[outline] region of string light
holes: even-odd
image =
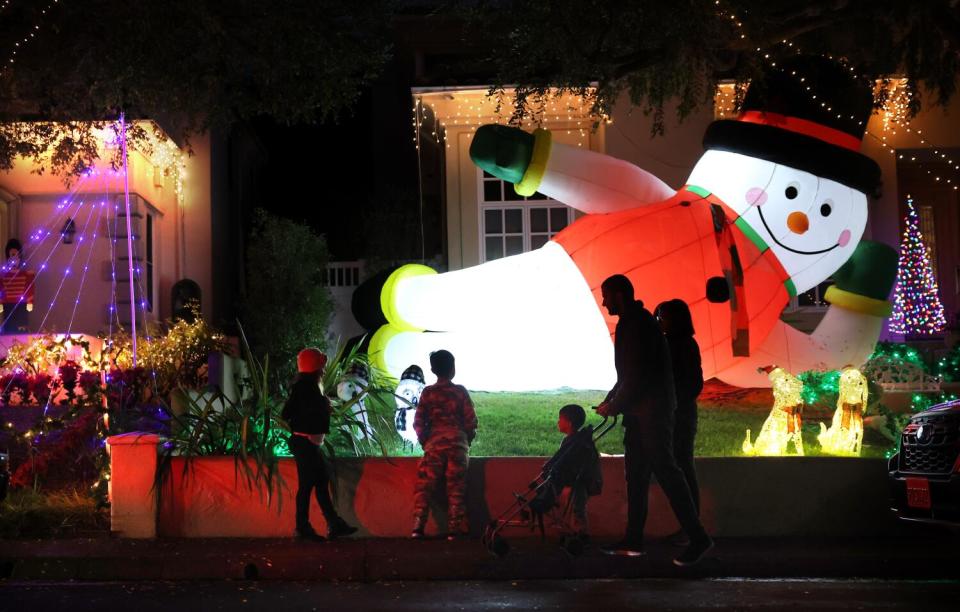
[[[912,197],[907,197],[907,214],[901,244],[897,279],[894,292],[894,309],[888,324],[891,332],[902,335],[933,335],[942,332],[946,325],[943,307],[939,297],[937,282],[933,273],[928,251],[919,227],[919,219]]]
[[[90,222],[94,211],[101,209],[96,205],[91,205],[85,221],[81,235],[78,242],[78,247],[71,250],[71,255],[66,266],[65,266],[58,285],[43,317],[38,329],[45,329],[48,318],[59,298],[61,292],[66,282],[72,271],[77,255],[80,251],[80,247],[86,238],[86,233],[90,226]]]
[[[436,144],[449,148],[447,129],[453,127],[467,129],[472,132],[479,126],[490,123],[519,126],[528,129],[551,124],[551,131],[575,135],[577,146],[582,147],[588,143],[588,130],[592,129],[594,121],[592,110],[596,105],[587,97],[552,89],[544,95],[536,94],[527,105],[532,109],[530,114],[521,118],[513,111],[516,102],[515,93],[502,91],[491,96],[488,90],[462,90],[420,93],[415,96],[412,111],[411,125],[414,131],[414,144],[418,147],[419,140],[418,135],[428,125],[428,135]],[[609,125],[613,120],[605,113],[601,113],[599,120]]]
[[[865,135],[875,141],[892,155],[897,154],[896,149],[887,142],[887,131],[896,136],[898,127],[909,134],[914,134],[919,138],[921,147],[929,145],[921,130],[913,130],[909,127],[910,107],[914,95],[906,78],[893,78],[875,80],[874,100],[884,99],[884,107],[882,111],[882,132],[879,136],[866,129]],[[730,9],[722,9],[720,0],[715,0],[715,4],[718,8],[718,16],[722,19],[729,18],[735,25],[741,39],[746,37],[742,23]],[[715,103],[719,99],[724,106],[721,111],[714,110],[719,119],[734,111],[729,110],[730,94],[719,91],[719,87],[715,97]],[[860,74],[842,58],[823,53],[822,57],[838,62],[858,79],[867,80],[865,76]],[[763,51],[759,46],[753,49],[760,59],[775,68],[777,64],[771,53]],[[939,154],[953,172],[960,171],[960,165],[947,155],[934,150],[934,156]],[[790,52],[802,55],[802,50],[791,41],[783,39],[779,42]],[[960,190],[960,178],[944,179],[944,183],[951,185],[954,191]],[[818,95],[809,84],[803,87],[813,100],[817,100]],[[807,78],[792,71],[791,76],[797,77],[800,83],[805,83]],[[926,172],[936,182],[942,182],[931,169]],[[821,107],[833,112],[827,103],[820,101]]]
[[[36,35],[41,29],[42,22],[38,21],[29,28],[26,35],[21,39],[14,42],[14,46],[10,54],[0,68],[0,74],[3,74],[9,67],[15,63],[18,52],[22,50],[24,46],[36,37]],[[46,15],[52,9],[54,5],[58,4],[59,0],[51,0],[40,12],[41,17]],[[0,8],[2,10],[7,8],[9,4],[9,0],[5,0]]]
[[[106,209],[106,202],[102,200],[95,207],[97,210],[97,216],[93,226],[94,230],[90,241],[87,254],[76,295],[73,308],[69,322],[66,329],[67,336],[71,334],[76,315],[82,296],[92,254],[95,249],[98,236],[98,229],[100,225],[101,219]],[[83,237],[80,238],[82,243]]]

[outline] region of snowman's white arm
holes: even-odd
[[[884,317],[848,309],[832,304],[821,322],[811,334],[804,333],[781,321],[776,324],[761,346],[748,357],[737,361],[737,365],[717,373],[717,377],[730,384],[747,387],[769,387],[770,383],[766,375],[757,372],[757,368],[771,365],[775,365],[795,374],[810,370],[827,370],[840,369],[846,366],[860,367],[873,351],[884,324]]]
[[[539,181],[534,190],[585,213],[596,214],[616,212],[662,201],[673,196],[675,191],[654,175],[626,161],[592,151],[551,142],[548,148],[547,159]]]

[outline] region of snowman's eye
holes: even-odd
[[[785,197],[791,200],[795,199],[798,195],[798,191],[797,187],[793,185],[789,185],[785,190]]]
[[[832,205],[828,202],[824,202],[820,208],[820,212],[823,217],[827,217],[831,214],[832,210]]]

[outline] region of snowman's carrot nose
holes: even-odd
[[[797,211],[792,213],[788,216],[787,223],[788,228],[794,233],[799,234],[805,233],[809,228],[809,221],[807,216],[805,213]]]

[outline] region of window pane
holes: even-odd
[[[545,195],[539,192],[535,192],[533,195],[528,198],[528,200],[544,200],[549,199]]]
[[[487,237],[485,242],[486,250],[486,260],[494,260],[503,257],[503,246],[501,237]]]
[[[819,284],[817,288],[819,305],[824,307],[828,305],[827,304],[824,299],[824,295],[829,287],[836,283],[831,279],[830,279]]]
[[[484,234],[503,234],[502,214],[502,210],[498,209],[489,209],[484,211]]]
[[[497,180],[491,181],[484,181],[484,201],[493,202],[497,202],[502,201],[501,190],[502,181]]]
[[[802,293],[797,295],[798,306],[805,307],[810,307],[816,305],[816,289],[814,288]]]
[[[523,209],[504,209],[505,221],[505,233],[510,234],[523,234]]]
[[[518,195],[515,190],[514,186],[511,184],[504,184],[504,201],[522,201],[524,200],[523,196]]]
[[[547,210],[543,208],[531,208],[530,213],[530,231],[533,233],[545,233],[549,231],[548,223]]]
[[[482,171],[483,178],[493,178],[493,175],[489,174],[486,170]]]
[[[531,235],[531,249],[535,249],[539,248],[545,244],[548,240],[548,236],[544,234],[539,235]]]
[[[523,252],[523,236],[508,236],[505,238],[506,246],[506,254],[507,256],[519,254]]]
[[[826,307],[827,305],[823,298],[827,288],[834,284],[834,280],[827,280],[815,287],[797,296],[798,306],[805,307]]]
[[[554,233],[558,232],[567,226],[568,214],[566,207],[554,207],[550,209],[550,231]]]

